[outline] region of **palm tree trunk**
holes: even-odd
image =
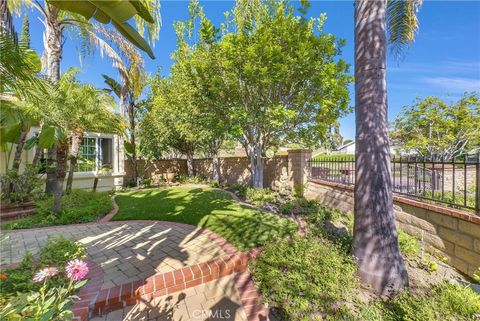
[[[39,161],[41,157],[42,159],[43,149],[37,144],[35,148],[35,151],[34,156],[32,162],[32,166],[35,167],[38,165],[38,161]]]
[[[389,146],[387,111],[386,64],[386,14],[387,0],[355,0],[355,77],[356,121],[356,178],[355,189],[353,254],[357,258],[359,265],[359,273],[362,281],[372,286],[374,290],[381,294],[387,294],[398,291],[408,284],[408,277],[399,248],[394,222]]]
[[[59,23],[58,14],[59,10],[51,5],[46,4],[45,9],[47,14],[45,18],[44,45],[46,56],[45,66],[43,66],[47,76],[53,83],[57,83],[60,78],[60,65],[62,49],[62,30]],[[57,183],[55,179],[59,175],[55,173],[55,157],[56,153],[53,147],[48,150],[47,157],[47,167],[46,171],[47,175],[47,179],[45,188],[45,192],[50,194],[55,191]]]
[[[77,129],[73,131],[72,140],[72,144],[69,157],[70,163],[70,165],[67,178],[66,189],[66,193],[68,194],[71,192],[73,183],[73,177],[75,168],[77,163],[80,146],[82,142],[83,138],[83,130],[79,129]]]
[[[15,172],[18,172],[20,165],[21,161],[21,157],[23,149],[28,132],[28,126],[24,125],[22,125],[22,127],[20,135],[17,143],[14,157],[13,161],[12,168]]]
[[[22,127],[20,135],[17,143],[13,161],[12,168],[16,173],[18,173],[21,162],[21,158],[22,152],[25,142],[28,131],[28,127],[22,123]],[[8,188],[9,189],[9,193],[13,192],[14,187],[13,183],[11,183]]]
[[[57,214],[61,211],[61,199],[63,191],[63,185],[65,178],[66,174],[67,162],[69,146],[69,139],[64,139],[57,144],[56,152],[57,165],[55,173],[56,174],[55,181],[55,188],[54,199],[53,212]]]

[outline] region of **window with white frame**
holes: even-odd
[[[113,143],[111,138],[85,137],[80,147],[77,165],[75,171],[78,172],[83,172],[98,171],[104,169],[112,169],[113,149]]]

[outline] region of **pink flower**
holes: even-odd
[[[81,280],[85,278],[89,271],[89,269],[86,262],[78,259],[76,259],[68,262],[65,268],[65,271],[68,277],[69,278],[75,281],[77,281]]]
[[[46,278],[56,276],[54,275],[58,274],[58,269],[55,267],[47,267],[40,270],[34,275],[33,280],[35,282],[41,282]]]

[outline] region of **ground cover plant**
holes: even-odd
[[[49,197],[36,202],[37,214],[2,224],[2,229],[8,230],[13,229],[18,229],[39,227],[57,225],[61,225],[81,223],[91,222],[97,220],[112,210],[112,204],[108,193],[97,193],[81,190],[74,190],[69,194],[62,196],[62,210],[57,215],[52,212],[53,197]]]
[[[265,300],[282,320],[340,320],[391,321],[475,320],[475,315],[480,314],[480,295],[462,283],[449,283],[447,278],[442,279],[447,273],[436,274],[442,260],[435,255],[426,253],[421,256],[421,245],[419,240],[398,229],[400,249],[405,258],[411,282],[411,288],[390,299],[380,298],[373,294],[370,288],[361,285],[356,276],[357,267],[351,254],[353,217],[319,205],[316,201],[298,199],[285,203],[304,219],[308,227],[305,235],[283,240],[267,245],[257,260],[251,264],[254,280],[264,296]]]
[[[184,223],[206,228],[224,237],[240,250],[245,250],[265,244],[273,240],[293,234],[297,228],[295,223],[285,218],[240,204],[233,199],[227,192],[211,188],[206,188],[180,186],[176,187],[152,189],[134,190],[118,193],[115,199],[119,206],[119,210],[112,220],[160,220]]]

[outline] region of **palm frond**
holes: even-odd
[[[403,53],[415,39],[415,36],[418,30],[419,26],[417,14],[422,4],[423,0],[388,0],[387,9],[387,28],[389,36],[388,41],[391,51],[397,58],[401,57]]]

